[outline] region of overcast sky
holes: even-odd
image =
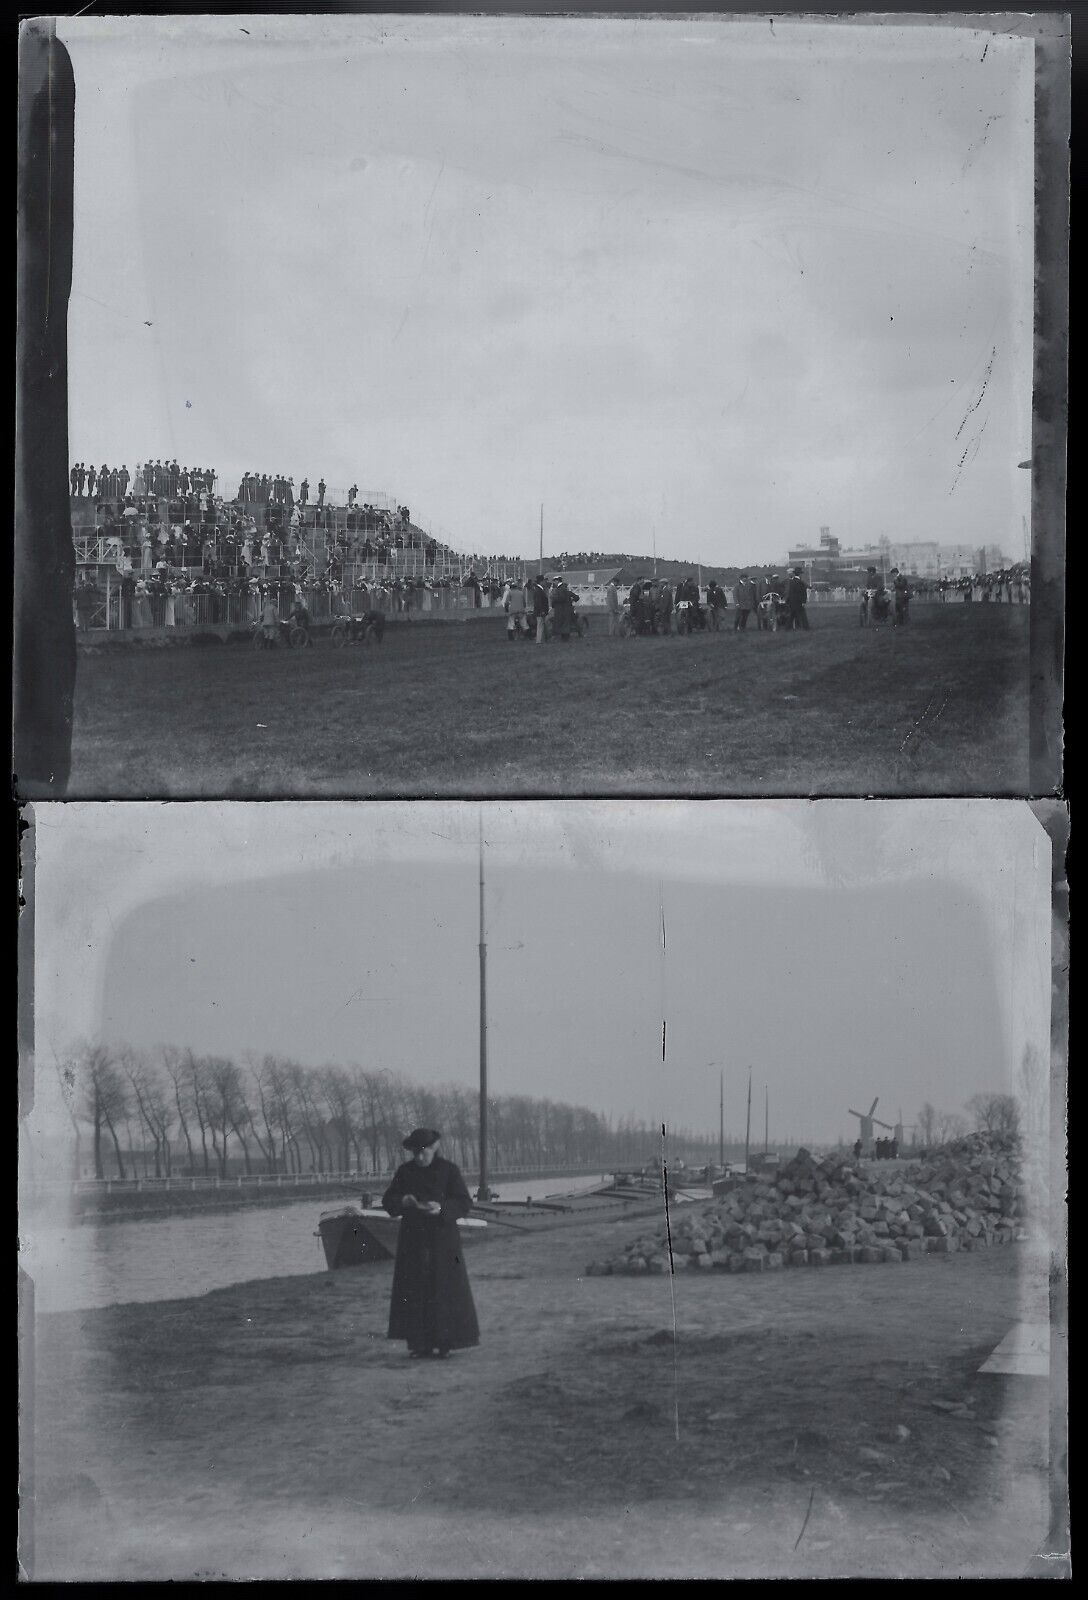
[[[827,525],[847,543],[890,537],[996,544],[1019,556],[1030,485],[1016,464],[1030,453],[1033,45],[1008,33],[812,21],[346,17],[83,17],[56,22],[72,54],[77,90],[74,278],[70,317],[71,457],[111,465],[160,456],[218,468],[229,494],[246,468],[388,493],[461,549],[534,555],[542,501],[548,550],[615,549],[718,562],[774,561]]]
[[[717,1132],[718,1072],[726,1072],[726,1127],[742,1134],[748,1066],[759,1106],[769,1091],[772,1138],[831,1140],[852,1130],[847,1110],[880,1095],[883,1110],[913,1119],[924,1100],[953,1112],[978,1090],[1010,1090],[1025,1044],[1049,1050],[1050,844],[1026,808],[1007,802],[637,802],[484,804],[491,1090],[569,1100],[602,1111]],[[37,1059],[42,1126],[57,1115],[54,1062],[79,1035],[241,1056],[248,1051],[392,1069],[421,1084],[478,1082],[477,807],[440,804],[70,804],[38,809],[35,837]],[[660,1060],[661,1015],[668,1019],[666,1066]]]

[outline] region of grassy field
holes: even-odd
[[[1047,1534],[1048,1383],[978,1371],[1019,1315],[1023,1273],[1034,1269],[1020,1246],[882,1265],[742,1275],[684,1272],[675,1278],[586,1277],[584,1263],[616,1247],[617,1223],[600,1222],[474,1245],[468,1266],[481,1325],[481,1346],[443,1363],[413,1363],[385,1335],[393,1263],[243,1284],[198,1298],[39,1316],[34,1336],[33,1457],[24,1459],[23,1561],[35,1580],[442,1577],[1012,1577],[1024,1573]]]
[[[70,797],[383,797],[687,795],[1012,795],[1028,790],[1028,607],[918,604],[908,628],[861,630],[853,606],[811,607],[812,632],[768,634],[724,632],[686,637],[610,640],[603,617],[595,616],[586,641],[508,644],[501,616],[462,623],[393,623],[381,648],[336,650],[322,637],[309,650],[256,652],[245,642],[174,648],[111,646],[81,651],[77,674]]]

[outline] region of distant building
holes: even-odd
[[[884,540],[857,548],[845,549],[827,527],[821,527],[819,545],[790,549],[786,564],[802,567],[810,583],[854,587],[861,583],[869,566],[874,566],[886,578],[893,568],[918,579],[953,579],[983,571],[998,570],[1015,564],[995,546],[975,547],[962,544],[943,544],[935,540],[898,541]]]

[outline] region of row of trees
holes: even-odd
[[[992,1091],[975,1094],[967,1103],[965,1108],[969,1116],[936,1110],[928,1100],[919,1111],[916,1127],[916,1143],[928,1148],[959,1138],[972,1130],[1005,1136],[1017,1134],[1021,1129],[1021,1109],[1019,1100],[1011,1095]]]
[[[432,1126],[443,1131],[446,1152],[469,1172],[479,1171],[478,1094],[461,1086],[422,1087],[393,1073],[354,1066],[307,1067],[290,1059],[268,1054],[240,1061],[168,1046],[152,1052],[94,1042],[81,1046],[61,1068],[77,1144],[77,1170],[81,1170],[82,1141],[89,1127],[95,1176],[226,1175],[228,1171],[290,1175],[350,1171],[388,1172],[405,1157],[400,1141],[413,1126]],[[660,1148],[660,1130],[629,1117],[616,1120],[579,1106],[525,1096],[496,1096],[488,1101],[488,1159],[491,1169],[609,1167],[652,1160]],[[717,1154],[717,1142],[685,1130],[670,1130],[670,1155],[704,1162]]]

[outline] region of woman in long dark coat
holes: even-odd
[[[407,1341],[409,1356],[447,1358],[451,1350],[472,1347],[479,1342],[479,1328],[463,1256],[458,1219],[471,1211],[472,1200],[458,1167],[437,1154],[440,1132],[417,1128],[402,1142],[412,1158],[400,1166],[382,1198],[383,1208],[392,1216],[401,1218],[393,1280],[388,1337]]]

